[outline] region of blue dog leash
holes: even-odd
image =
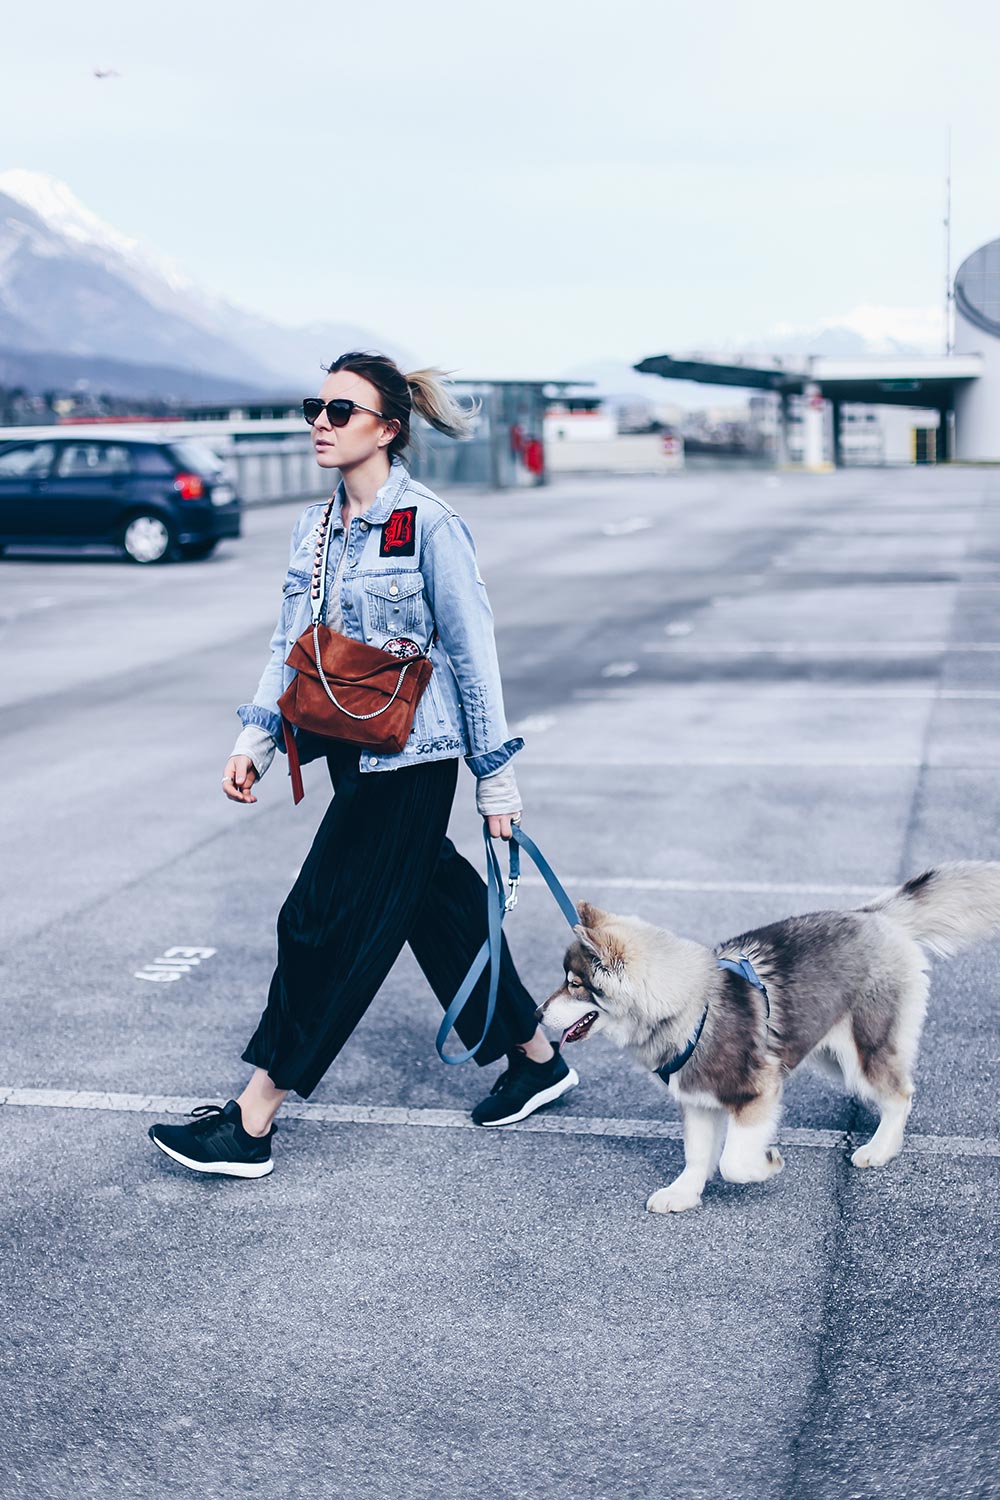
[[[484,1043],[495,1013],[499,981],[502,923],[505,916],[517,903],[517,889],[521,876],[520,851],[523,846],[539,870],[571,928],[579,924],[579,915],[561,883],[535,843],[516,823],[512,823],[509,845],[509,896],[504,897],[500,863],[486,821],[483,826],[487,870],[488,936],[476,956],[463,982],[442,1018],[435,1044],[441,1060],[450,1065],[462,1064],[472,1058]],[[465,1006],[488,961],[490,968],[490,981],[483,1034],[474,1046],[456,1054],[444,1052],[445,1040]],[[726,958],[717,958],[717,967],[739,974],[762,993],[768,1018],[770,1010],[766,987],[756,973],[748,956],[742,953],[738,961]],[[654,1071],[665,1082],[689,1060],[701,1035],[709,1011],[706,1005],[693,1037],[678,1055]]]
[[[533,841],[516,823],[512,823],[512,836],[509,842],[509,895],[505,900],[500,864],[487,823],[483,822],[483,834],[487,858],[488,937],[480,949],[458,991],[446,1011],[438,1031],[435,1044],[442,1061],[449,1064],[460,1064],[472,1058],[484,1042],[495,1012],[499,980],[501,949],[501,933],[503,918],[517,903],[517,889],[520,879],[520,852],[522,847],[535,863],[571,927],[575,927],[580,919],[575,907],[549,864]],[[445,1040],[465,1006],[474,987],[488,961],[490,968],[490,981],[483,1035],[474,1046],[460,1053],[449,1054],[444,1051]]]

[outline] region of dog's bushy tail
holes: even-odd
[[[955,861],[941,864],[910,879],[897,889],[859,909],[879,912],[901,926],[919,943],[933,953],[947,957],[1000,931],[1000,863],[988,861]]]

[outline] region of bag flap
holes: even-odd
[[[323,626],[319,626],[320,650],[324,674],[332,687],[368,687],[391,694],[399,680],[400,670],[408,662],[383,650],[346,637]],[[285,662],[299,673],[318,681],[312,631],[307,629],[294,643]],[[425,674],[417,668],[434,666],[425,658],[410,658],[411,666],[404,679],[423,678]]]

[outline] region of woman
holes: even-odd
[[[468,432],[471,418],[453,399],[436,369],[404,374],[384,355],[351,351],[332,363],[318,397],[303,402],[319,467],[341,471],[331,518],[324,620],[335,630],[404,655],[428,644],[433,668],[404,751],[378,754],[295,730],[300,761],[325,757],[335,793],[277,920],[278,954],[265,1009],[241,1057],[255,1068],[239,1098],[197,1108],[193,1124],[151,1126],[149,1136],[166,1153],[196,1171],[255,1178],[270,1173],[273,1120],[290,1089],[307,1099],[351,1034],[407,940],[442,1006],[450,1002],[487,935],[487,884],[446,836],[461,755],[477,778],[477,806],[494,838],[511,839],[511,822],[521,809],[512,760],[524,740],[508,737],[490,606],[468,526],[446,502],[412,479],[400,455],[409,445],[412,410],[453,438]],[[322,503],[307,507],[293,529],[282,608],[254,699],[237,710],[244,726],[223,772],[222,791],[235,803],[254,803],[253,787],[285,744],[277,700],[295,675],[284,659],[310,619],[309,590]],[[506,1055],[507,1067],[471,1115],[479,1126],[510,1124],[557,1098],[580,1081],[536,1023],[534,1001],[519,979],[504,937],[497,1009],[476,1061],[482,1066]],[[478,1041],[484,1023],[488,976],[483,973],[456,1028],[466,1047]]]

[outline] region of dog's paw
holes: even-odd
[[[855,1167],[863,1169],[887,1165],[898,1154],[897,1150],[876,1145],[873,1139],[856,1149],[851,1156],[851,1162]]]
[[[701,1194],[692,1188],[675,1182],[653,1193],[648,1199],[645,1206],[647,1211],[662,1214],[683,1212],[700,1207],[702,1202]]]
[[[750,1158],[743,1158],[735,1156],[727,1158],[724,1152],[719,1167],[720,1173],[726,1181],[736,1184],[748,1184],[768,1181],[782,1171],[785,1165],[785,1160],[777,1147],[770,1147],[761,1155]]]

